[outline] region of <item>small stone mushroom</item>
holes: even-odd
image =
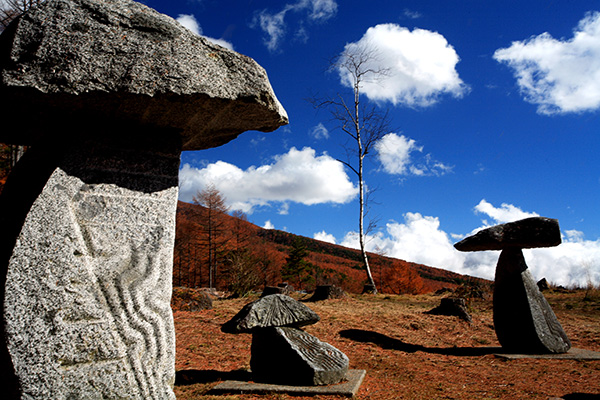
[[[250,363],[254,380],[267,383],[308,386],[334,384],[344,379],[348,370],[349,360],[346,355],[334,347],[299,329],[299,327],[315,323],[321,318],[302,303],[288,296],[280,294],[268,295],[248,304],[229,321],[222,325],[221,330],[226,333],[252,333],[251,359]]]
[[[525,262],[522,252],[522,248],[550,247],[561,243],[558,220],[542,217],[531,217],[523,220],[491,227],[481,231],[455,244],[456,249],[462,251],[502,250],[496,268],[493,301],[493,310],[494,326],[498,339],[504,350],[519,353],[564,353],[570,349],[571,343],[547,301],[539,289]]]

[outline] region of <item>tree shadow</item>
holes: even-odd
[[[202,383],[210,383],[228,380],[247,381],[251,381],[251,372],[243,369],[229,371],[207,370],[182,370],[176,371],[176,375],[175,386],[184,386]]]
[[[339,332],[341,337],[359,342],[372,343],[377,345],[382,348],[396,350],[410,353],[414,353],[419,351],[434,354],[438,354],[456,356],[480,356],[503,353],[502,347],[459,347],[443,348],[429,347],[407,343],[402,341],[377,332],[357,329],[347,329]]]

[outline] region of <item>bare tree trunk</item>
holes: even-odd
[[[364,226],[364,204],[365,200],[364,191],[363,168],[365,153],[362,142],[360,120],[360,111],[359,107],[360,103],[360,82],[358,79],[355,84],[354,93],[354,109],[355,113],[354,120],[358,150],[358,168],[359,194],[359,241],[365,270],[367,274],[368,286],[365,286],[364,292],[377,293],[376,286],[372,275],[366,250]]]

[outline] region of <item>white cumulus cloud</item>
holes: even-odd
[[[323,231],[315,233],[313,236],[314,239],[334,244],[336,244],[336,239],[334,235],[326,233],[323,229]]]
[[[312,136],[317,139],[328,139],[329,137],[329,132],[327,128],[321,123],[319,123],[319,124],[312,128],[310,132],[311,136]]]
[[[433,159],[431,155],[427,154],[417,160],[413,159],[410,155],[414,152],[422,153],[423,147],[417,145],[415,140],[408,138],[403,135],[398,135],[394,133],[389,133],[384,136],[376,143],[375,148],[378,158],[382,165],[384,171],[390,174],[397,175],[408,175],[410,174],[418,176],[433,175],[442,175],[452,170],[453,168]]]
[[[226,162],[220,161],[210,164],[203,168],[196,168],[186,163],[179,171],[180,200],[189,202],[195,194],[209,184],[213,184],[224,196],[231,207],[249,213],[253,212],[256,207],[278,204],[281,212],[285,213],[288,209],[287,201],[310,205],[328,203],[346,203],[354,199],[357,194],[357,189],[351,181],[344,170],[343,164],[326,154],[317,155],[314,149],[306,147],[301,150],[291,148],[288,153],[274,157],[273,163],[257,167],[253,166],[245,170]]]
[[[423,148],[419,146],[417,146],[415,140],[407,138],[403,135],[399,136],[393,132],[382,137],[376,144],[375,148],[377,152],[379,160],[382,164],[385,171],[391,174],[405,174],[407,171],[407,166],[409,165],[411,152],[416,151],[422,152]]]
[[[386,226],[386,230],[367,238],[368,251],[378,252],[388,256],[449,270],[456,272],[493,280],[496,266],[500,252],[496,251],[468,252],[459,252],[453,248],[457,235],[451,235],[441,230],[439,218],[410,212],[403,215],[404,222],[390,221]],[[553,283],[563,285],[577,285],[584,286],[590,281],[596,284],[600,284],[600,239],[593,241],[585,240],[582,231],[568,230],[563,233],[563,243],[556,247],[523,250],[529,268],[536,279],[544,278]],[[537,215],[536,213],[523,211],[513,205],[504,204],[497,208],[483,199],[475,208],[475,212],[487,215],[496,224],[508,222]],[[340,245],[359,249],[357,234],[350,231]],[[475,229],[467,235],[458,235],[463,238],[489,225],[487,221],[482,221],[483,226]]]
[[[210,37],[203,35],[202,29],[194,15],[186,14],[180,14],[176,20],[183,26],[198,36],[202,36],[211,42],[226,48],[233,51],[233,44],[223,39],[218,39]]]
[[[502,203],[499,208],[494,206],[483,198],[474,208],[477,213],[486,214],[494,220],[495,224],[499,224],[511,222],[531,217],[539,216],[536,212],[526,212],[515,206],[510,204]]]
[[[275,228],[273,224],[270,220],[267,220],[263,226],[264,229],[266,229],[270,230]]]
[[[306,20],[309,22],[323,22],[333,17],[337,12],[337,4],[336,0],[299,0],[294,3],[288,3],[279,11],[274,13],[264,10],[256,14],[253,21],[253,25],[259,27],[266,35],[264,42],[267,47],[270,51],[274,51],[278,49],[282,40],[286,34],[287,28],[286,17],[290,12],[300,14],[300,26],[296,31],[295,36],[305,42],[308,35],[306,29],[302,22]]]
[[[510,47],[497,50],[494,54],[494,59],[507,65],[512,68],[519,87],[526,101],[538,105],[538,112],[542,114],[550,114],[592,111],[600,108],[600,11],[586,14],[574,30],[573,37],[567,40],[556,40],[547,32],[522,41],[513,42]]]
[[[468,89],[459,76],[455,68],[460,59],[454,49],[441,34],[423,29],[410,30],[396,24],[382,24],[370,28],[358,42],[346,44],[344,54],[355,54],[365,50],[374,54],[364,66],[364,70],[371,69],[375,71],[385,70],[386,74],[373,77],[364,76],[362,91],[369,99],[379,101],[389,101],[395,105],[403,105],[411,107],[425,107],[436,103],[441,95],[448,94],[460,98]],[[343,85],[352,87],[353,79],[344,68],[338,70]]]

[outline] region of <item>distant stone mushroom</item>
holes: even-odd
[[[315,323],[321,318],[304,304],[286,295],[275,294],[268,295],[248,304],[235,316],[221,327],[224,333],[252,333],[251,359],[250,363],[253,379],[258,382],[303,386],[325,385],[338,383],[345,379],[349,365],[349,359],[345,354],[331,345],[323,342],[298,328]]]
[[[455,244],[455,248],[460,251],[502,250],[496,268],[493,301],[493,310],[494,326],[498,339],[504,350],[517,353],[565,353],[570,349],[571,343],[547,301],[539,289],[525,262],[522,251],[525,248],[551,247],[561,244],[560,230],[557,220],[541,217],[533,217],[510,223],[494,226],[483,230]]]

